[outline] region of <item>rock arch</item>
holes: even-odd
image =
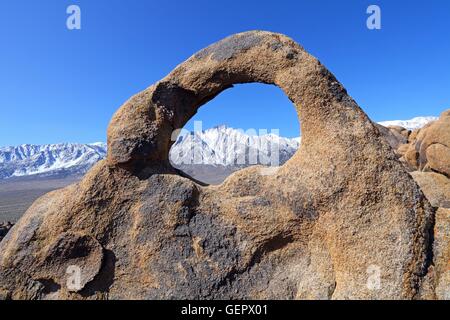
[[[197,53],[159,82],[131,98],[114,116],[108,129],[108,157],[93,168],[80,183],[49,194],[36,201],[0,245],[0,292],[14,298],[46,298],[51,290],[45,284],[52,283],[52,297],[65,298],[196,298],[201,299],[224,298],[396,298],[408,299],[424,297],[422,290],[431,261],[431,239],[433,210],[377,129],[330,72],[295,42],[283,35],[268,32],[252,31],[231,36]],[[296,106],[302,125],[302,146],[295,156],[277,171],[267,176],[256,166],[232,174],[221,186],[202,186],[177,174],[167,162],[173,130],[182,127],[199,107],[234,83],[259,82],[278,85]],[[60,247],[72,252],[68,258],[78,262],[89,277],[78,292],[67,290],[61,280],[61,270],[68,262],[64,255],[56,255]],[[372,270],[377,270],[381,286],[373,288],[369,283]],[[82,241],[85,255],[79,256],[71,245]]]
[[[359,125],[365,125],[370,128],[368,119],[347,94],[344,88],[323,65],[292,40],[280,34],[259,31],[238,34],[224,39],[200,51],[179,66],[166,77],[146,90],[133,97],[119,109],[113,118],[108,129],[108,161],[111,165],[128,163],[134,161],[147,162],[167,160],[171,134],[175,129],[180,128],[196,113],[198,108],[226,89],[236,84],[254,82],[273,84],[281,88],[294,104],[299,115],[304,123],[304,136],[320,134],[319,128],[326,131],[325,125],[338,128]]]

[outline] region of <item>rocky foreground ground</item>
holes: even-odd
[[[9,299],[220,299],[449,299],[450,277],[449,268],[450,228],[447,192],[448,181],[449,111],[443,113],[440,119],[417,132],[409,132],[400,128],[383,128],[373,124],[333,75],[318,61],[292,40],[280,34],[257,31],[231,36],[197,53],[160,81],[127,101],[114,116],[108,129],[108,159],[99,162],[79,183],[50,193],[37,200],[0,243],[0,296]],[[298,152],[280,169],[268,171],[258,165],[234,173],[219,186],[204,186],[171,167],[168,158],[174,128],[181,128],[203,104],[235,83],[259,82],[278,85],[295,105],[302,125],[302,144]],[[68,270],[75,271],[78,281],[68,283]],[[420,188],[408,171],[418,180]]]

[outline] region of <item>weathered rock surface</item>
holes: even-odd
[[[431,284],[433,294],[437,283],[436,296],[445,297],[449,283],[440,266],[431,272],[434,218],[434,210],[378,130],[329,71],[295,42],[280,34],[256,31],[234,35],[210,46],[188,59],[165,78],[127,101],[114,116],[108,129],[108,157],[89,171],[81,182],[39,198],[0,244],[0,296],[18,299],[74,298],[147,299],[181,298],[208,299],[212,298],[405,299],[421,298],[422,286]],[[279,86],[295,105],[302,125],[302,144],[298,152],[283,166],[269,175],[259,167],[251,167],[234,173],[220,186],[205,186],[183,176],[169,165],[168,158],[172,132],[184,125],[201,106],[235,83],[259,82]],[[74,265],[81,269],[81,289],[69,289],[63,270]]]
[[[450,300],[450,234],[450,209],[440,208],[436,214],[436,221],[434,233],[435,234],[434,255],[434,263],[435,283],[434,283],[436,298],[444,300]]]
[[[412,133],[409,137],[409,143],[407,148],[403,149],[404,153],[403,157],[409,167],[413,170],[428,171],[432,171],[440,173],[450,177],[450,109],[442,113],[439,119]]]
[[[432,172],[425,172],[415,171],[410,173],[411,174],[422,190],[427,198],[434,207],[450,208],[450,179],[443,175],[438,173]]]
[[[410,133],[410,131],[398,126],[393,126],[387,127],[377,124],[376,125],[377,127],[380,132],[389,144],[399,156],[399,157],[403,155],[399,152],[399,148],[400,148],[408,142],[408,137]]]

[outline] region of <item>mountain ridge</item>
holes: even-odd
[[[198,132],[191,132],[179,136],[171,149],[169,158],[173,165],[183,170],[189,165],[198,164],[209,166],[224,167],[232,171],[250,165],[258,164],[267,165],[281,165],[293,155],[301,143],[301,137],[293,138],[287,138],[271,133],[256,135],[256,131],[235,129],[224,125],[220,125]],[[18,146],[0,147],[0,181],[14,177],[37,176],[41,177],[82,175],[86,172],[97,162],[106,156],[106,143],[99,142],[85,144],[77,143],[64,143],[37,145],[31,144],[22,144]],[[418,117],[408,120],[401,120],[383,121],[378,123],[385,126],[401,126],[410,130],[421,128],[428,123],[437,119],[436,117],[428,116],[426,117]],[[273,151],[279,152],[279,157],[272,158]]]

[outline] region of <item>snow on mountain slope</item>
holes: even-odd
[[[266,134],[260,135],[250,134],[222,125],[208,130],[180,136],[172,147],[170,154],[170,160],[175,166],[182,165],[196,164],[230,166],[245,166],[257,164],[272,165],[282,164],[288,160],[298,148],[300,143],[300,138],[286,138],[273,134]]]
[[[246,133],[242,131],[224,126],[219,126],[203,131],[179,136],[172,147],[170,154],[170,159],[174,166],[182,168],[194,164],[200,164],[210,166],[219,166],[234,169],[256,164],[271,165],[281,165],[293,155],[300,145],[300,138],[286,138],[271,134],[258,135]],[[98,161],[106,157],[106,144],[99,142],[90,144],[65,143],[48,145],[22,145],[14,147],[0,147],[0,180],[9,178],[35,175],[40,176],[75,175],[82,175]],[[392,125],[399,125],[409,129],[420,128],[437,117],[418,117],[409,120],[384,121],[379,123],[385,126]]]
[[[409,130],[413,130],[421,128],[427,124],[428,123],[434,121],[438,119],[438,117],[428,116],[426,117],[416,117],[412,119],[408,120],[399,120],[387,121],[377,122],[380,124],[384,126],[400,126],[405,128]]]
[[[31,145],[27,144],[14,147],[0,147],[0,179],[33,175],[81,174],[85,173],[89,169],[98,161],[105,157],[106,153],[106,145],[103,143],[83,144],[61,143],[62,144],[40,145]]]

